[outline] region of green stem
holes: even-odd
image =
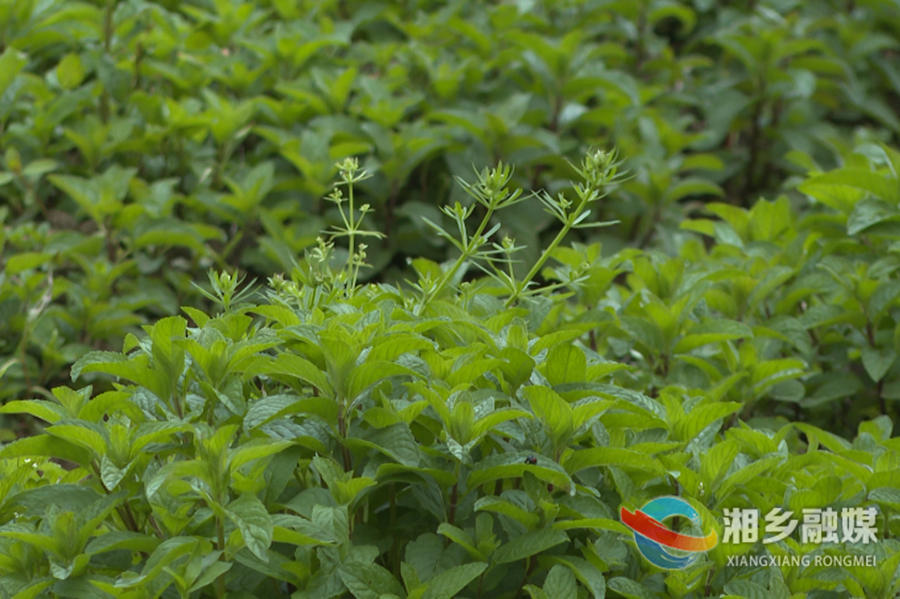
[[[505,303],[505,307],[510,307],[519,297],[529,283],[537,274],[549,258],[553,251],[562,241],[571,229],[573,224],[584,210],[593,193],[590,193],[581,198],[577,207],[569,216],[563,226],[551,242],[544,250],[541,255],[524,278],[519,281],[514,292]]]
[[[221,557],[224,556],[225,545],[224,526],[223,520],[221,516],[217,514],[216,519],[217,543],[217,549],[223,552]],[[226,595],[224,573],[216,579],[216,595],[219,599],[223,599]]]
[[[473,256],[478,247],[477,243],[486,227],[487,227],[494,212],[494,208],[492,204],[487,209],[484,217],[476,229],[475,233],[469,238],[469,242],[466,246],[464,250],[450,269],[445,272],[424,299],[422,304],[427,303],[437,295],[455,275],[464,262]]]
[[[356,223],[354,221],[354,190],[352,180],[348,184],[348,194],[349,214],[347,219],[345,219],[349,235],[349,249],[348,262],[351,277],[350,284],[350,294],[355,290],[358,266],[355,263],[354,257],[355,245],[355,237]]]

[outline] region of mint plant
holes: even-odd
[[[0,560],[0,595],[15,597],[652,597],[891,597],[898,593],[897,509],[898,301],[896,254],[900,170],[896,1],[760,1],[726,6],[706,1],[454,3],[344,3],[25,0],[0,4]],[[675,496],[697,510],[699,526],[683,517],[665,524],[683,535],[715,532],[720,542],[682,570],[661,570],[649,562],[621,517],[662,496]],[[872,519],[865,544],[850,537],[818,542],[797,531],[773,542],[725,539],[733,510],[794,514],[827,508]]]
[[[310,253],[289,278],[273,278],[262,295],[231,274],[210,274],[214,314],[190,306],[125,339],[122,351],[87,352],[72,368],[73,381],[90,380],[88,387],[55,387],[48,396],[6,402],[0,413],[28,415],[45,423],[41,431],[0,448],[4,476],[0,504],[0,584],[6,594],[221,597],[268,593],[298,597],[436,596],[681,595],[812,592],[825,587],[841,595],[885,595],[896,591],[892,421],[886,414],[860,421],[853,442],[808,422],[787,419],[780,403],[817,415],[817,405],[795,400],[795,389],[822,376],[808,365],[816,354],[783,324],[803,317],[801,302],[819,301],[803,288],[804,265],[763,273],[735,268],[745,238],[766,239],[774,261],[795,247],[791,209],[777,201],[748,209],[715,207],[726,220],[689,222],[689,228],[723,237],[714,260],[660,259],[632,249],[603,259],[597,247],[555,245],[545,250],[543,268],[554,285],[528,301],[510,301],[490,276],[465,282],[441,269],[443,292],[422,303],[424,282],[410,290],[378,282],[346,286],[357,266],[346,258],[332,267]],[[660,571],[642,561],[616,511],[664,494],[680,495],[700,507],[705,524],[723,535],[721,513],[733,508],[875,507],[877,545],[814,545],[789,537],[774,545],[721,543],[686,571]],[[874,555],[875,569],[844,568],[826,576],[818,565],[760,570],[726,565],[735,555],[834,555]],[[592,153],[586,160],[581,192],[589,200],[614,173],[612,153]],[[509,168],[481,171],[482,187],[470,184],[494,208],[523,195],[506,190]],[[494,253],[483,254],[463,227],[460,246],[488,270],[498,266]],[[811,326],[815,337],[857,321],[833,318]],[[573,228],[587,222],[586,201],[564,214]],[[706,251],[696,242],[685,244],[685,256]],[[804,361],[780,353],[803,350]],[[798,317],[770,312],[797,309]]]

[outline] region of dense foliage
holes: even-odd
[[[202,300],[192,285],[210,268],[237,268],[258,278],[289,271],[322,231],[340,221],[332,205],[323,201],[342,158],[359,154],[373,176],[356,191],[373,209],[366,222],[387,237],[369,245],[367,277],[400,282],[407,258],[453,259],[455,249],[435,236],[421,217],[440,222],[439,206],[467,199],[454,179],[501,160],[516,166],[515,183],[527,189],[565,190],[574,174],[568,165],[591,146],[618,147],[633,175],[597,217],[622,223],[602,232],[606,248],[659,247],[674,255],[680,244],[677,225],[711,199],[749,207],[760,195],[793,189],[797,175],[838,166],[861,141],[900,143],[899,19],[895,0],[738,2],[649,0],[490,3],[286,1],[3,0],[0,4],[0,192],[4,270],[0,284],[0,367],[6,371],[0,398],[21,397],[66,381],[66,366],[90,348],[117,349],[125,332]],[[507,211],[500,232],[516,239],[531,262],[557,231],[553,217],[525,209]]]
[[[900,112],[900,9],[896,2],[747,2],[725,7],[706,1],[450,3],[420,2],[57,1],[0,1],[0,198],[0,435],[0,596],[31,597],[549,597],[893,597],[900,589],[900,444],[892,432],[900,403]],[[662,495],[685,496],[722,539],[723,510],[876,507],[878,543],[721,543],[688,569],[663,571],[643,561],[617,511]],[[874,555],[876,567],[801,565],[738,568],[728,557],[747,555]]]

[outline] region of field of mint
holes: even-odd
[[[584,0],[491,2],[255,0],[0,0],[0,597],[471,599],[647,597],[895,597],[900,589],[900,320],[900,5],[897,0]],[[876,508],[877,543],[806,542],[796,533],[776,543],[723,543],[725,509]],[[685,570],[660,570],[643,558],[618,514],[664,494],[687,498],[721,542]],[[865,556],[877,565],[790,564],[761,567],[728,565],[741,556]]]

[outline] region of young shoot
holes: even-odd
[[[499,244],[490,238],[499,231],[501,223],[490,223],[497,211],[526,199],[521,190],[510,190],[509,185],[512,174],[512,168],[500,162],[497,167],[476,172],[476,181],[471,183],[458,179],[464,190],[476,202],[467,206],[460,205],[444,206],[441,210],[455,223],[456,235],[426,218],[425,222],[460,252],[454,263],[442,272],[439,278],[420,281],[418,288],[422,294],[422,305],[437,297],[457,275],[464,265],[472,264],[497,281],[508,293],[507,306],[532,293],[528,288],[557,247],[572,229],[608,226],[617,221],[599,222],[590,220],[592,205],[606,196],[612,185],[623,179],[617,154],[613,151],[594,150],[588,153],[579,165],[572,165],[582,180],[574,186],[574,199],[561,194],[554,197],[546,192],[530,194],[537,197],[547,212],[560,222],[561,229],[521,280],[516,277],[513,255],[523,248],[506,235]],[[484,208],[484,213],[471,235],[468,221],[478,204]]]
[[[367,245],[358,241],[360,237],[385,238],[384,233],[363,229],[362,224],[365,216],[373,211],[370,205],[366,203],[356,206],[354,192],[354,185],[371,177],[366,170],[360,168],[358,160],[354,157],[349,157],[336,164],[339,171],[339,180],[333,191],[325,199],[334,203],[337,207],[342,223],[328,231],[329,236],[328,243],[332,243],[337,238],[344,237],[348,238],[348,255],[344,270],[347,278],[346,295],[351,296],[356,288],[360,267],[369,266],[365,261]],[[340,186],[348,188],[346,198]]]

